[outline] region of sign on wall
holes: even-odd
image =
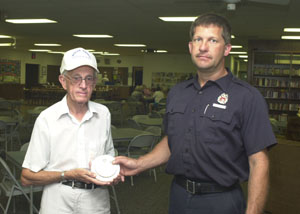
[[[20,83],[20,79],[21,61],[19,60],[14,60],[0,59],[0,82],[15,83]]]

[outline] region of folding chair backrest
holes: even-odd
[[[0,203],[0,207],[4,212],[5,214],[8,213],[8,208],[9,210],[11,200],[13,196],[22,195],[26,198],[29,203],[30,199],[28,195],[31,192],[29,191],[36,192],[42,191],[43,187],[42,186],[38,186],[32,187],[32,189],[28,186],[29,187],[25,187],[21,186],[20,182],[17,180],[8,166],[5,160],[1,157],[0,158],[0,165],[1,169],[4,169],[5,173],[5,175],[2,180],[0,184],[1,190],[3,190],[3,195],[4,193],[6,197],[8,197],[7,203],[5,207],[1,204]],[[34,212],[38,213],[38,212],[37,208],[33,205],[32,204]]]
[[[20,151],[27,151],[29,144],[29,142],[28,142],[26,143],[25,143],[21,146]]]
[[[128,156],[130,156],[130,151],[133,149],[139,148],[143,149],[144,152],[147,152],[151,150],[153,143],[155,143],[155,136],[153,135],[146,135],[142,134],[135,137],[131,140],[129,144],[127,154],[128,152]]]
[[[131,118],[129,118],[128,120],[127,118],[127,123],[129,127],[141,130],[143,130],[142,126],[136,122],[136,121]]]
[[[0,159],[0,163],[1,167],[5,170],[5,172],[9,179],[13,181],[14,184],[18,186],[18,184],[19,184],[17,180],[11,171],[6,162],[1,156]]]
[[[156,126],[149,126],[144,130],[152,133],[156,136],[159,136],[160,137],[162,133],[162,129],[160,127]]]

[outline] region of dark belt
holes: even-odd
[[[213,183],[203,182],[196,182],[188,179],[182,176],[175,176],[174,179],[176,184],[177,184],[182,187],[188,192],[192,194],[201,194],[214,193],[218,193],[228,191],[233,189],[237,187],[238,185],[236,184],[232,186],[228,187],[221,186],[217,184]]]
[[[67,181],[60,182],[65,185],[70,186],[73,188],[88,189],[94,189],[100,187],[102,187],[93,183],[88,184],[86,183],[74,180],[69,180]]]

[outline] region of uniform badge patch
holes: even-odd
[[[222,93],[218,98],[218,100],[217,98],[218,103],[222,104],[226,104],[228,101],[228,94]]]

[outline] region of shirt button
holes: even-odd
[[[215,118],[215,115],[212,115],[211,118]]]
[[[193,114],[195,111],[195,109],[192,109]]]
[[[202,95],[203,92],[201,91],[199,91],[198,94]]]

